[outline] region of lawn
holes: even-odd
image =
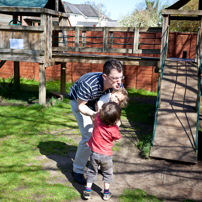
[[[71,182],[65,183],[50,183],[50,174],[47,170],[43,169],[43,161],[38,158],[44,153],[47,155],[56,154],[62,156],[66,155],[78,146],[76,142],[67,136],[63,135],[62,130],[78,130],[77,124],[74,117],[71,112],[71,107],[68,98],[63,101],[55,101],[55,105],[47,107],[36,104],[26,104],[38,102],[38,81],[21,79],[21,83],[19,87],[15,86],[12,79],[7,80],[0,80],[0,93],[1,99],[5,105],[0,107],[0,116],[1,120],[0,131],[0,166],[0,201],[45,201],[66,201],[79,199],[80,195],[72,185]],[[155,99],[156,94],[142,90],[128,89],[130,99],[128,107],[122,111],[122,119],[129,119],[131,123],[140,123],[148,125],[153,125],[154,116],[153,118],[155,104],[151,102],[141,102],[141,98]],[[148,158],[149,155],[152,133],[140,133],[138,136],[138,147],[142,150],[144,158]],[[55,91],[59,92],[60,82],[47,81],[47,97],[51,99],[51,91]],[[121,201],[125,201],[124,197],[132,193],[125,191],[120,199]],[[137,196],[143,200],[146,195],[143,191]],[[71,85],[67,84],[67,93]],[[44,147],[45,142],[50,144]],[[158,201],[154,196],[153,201]],[[60,147],[56,144],[60,142]],[[141,132],[141,126],[138,126]],[[53,133],[57,130],[57,134]]]

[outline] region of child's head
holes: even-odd
[[[115,102],[119,104],[121,107],[125,107],[127,106],[128,98],[128,92],[124,89],[126,88],[120,88],[117,90],[113,90],[111,94],[110,100],[111,102]]]
[[[121,115],[121,109],[119,105],[117,103],[113,102],[107,102],[109,103],[104,103],[102,106],[101,110],[100,111],[100,118],[103,124],[108,126],[111,125],[115,125],[118,120],[119,122]]]

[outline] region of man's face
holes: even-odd
[[[122,71],[120,72],[115,69],[112,69],[109,75],[103,74],[104,84],[104,86],[105,90],[109,88],[112,88],[116,90],[120,88],[123,75],[123,72]]]

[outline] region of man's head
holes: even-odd
[[[124,78],[123,75],[123,67],[120,61],[119,61],[115,59],[111,59],[107,61],[106,61],[103,67],[103,72],[104,86],[104,90],[107,90],[108,88],[112,88],[116,90],[120,88],[121,84],[121,80]]]
[[[103,124],[108,126],[110,125],[114,125],[120,120],[121,114],[121,109],[119,105],[117,103],[113,102],[107,102],[109,103],[104,103],[100,111],[100,118]]]

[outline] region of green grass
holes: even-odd
[[[71,112],[71,107],[68,99],[64,99],[63,103],[57,100],[54,106],[48,107],[41,106],[37,104],[33,104],[28,106],[23,105],[5,106],[0,106],[0,117],[1,121],[0,128],[0,183],[0,201],[4,202],[9,201],[65,201],[77,199],[80,195],[69,183],[64,184],[56,183],[50,183],[51,176],[49,171],[43,168],[44,161],[35,158],[43,155],[47,156],[52,154],[60,156],[67,156],[69,152],[75,152],[78,145],[70,138],[61,131],[73,129],[72,134],[78,132],[78,127],[74,117]],[[4,102],[13,103],[19,103],[26,104],[31,100],[38,100],[38,81],[21,79],[20,86],[16,86],[12,79],[2,80],[0,82],[0,95]],[[150,124],[153,123],[152,111],[153,105],[136,102],[131,98],[128,107],[123,110],[122,118],[127,118],[130,122]],[[141,134],[139,137],[139,146],[143,152],[147,145],[150,149],[151,134]],[[47,90],[47,97],[51,99],[51,91],[59,92],[60,88],[60,82],[48,81],[46,86]],[[130,88],[128,97],[132,98],[135,96],[155,96],[155,94],[143,90],[139,91]],[[119,151],[122,150],[118,142],[113,150]],[[67,93],[71,85],[67,84]],[[141,127],[138,129],[141,131]]]
[[[146,91],[142,89],[137,90],[130,88],[132,89],[128,89],[129,97],[129,104],[127,108],[122,110],[122,119],[127,118],[131,124],[135,124],[135,127],[138,132],[138,142],[137,147],[141,150],[141,154],[144,158],[148,159],[149,157],[151,145],[152,137],[153,133],[152,132],[148,132],[148,130],[145,130],[145,124],[153,127],[154,122],[155,102],[156,96],[157,94],[153,92]],[[140,101],[137,101],[136,97],[141,98],[147,98],[143,100],[149,100],[145,103]],[[151,102],[148,101],[152,99],[153,101]]]
[[[162,200],[157,199],[155,196],[149,195],[145,192],[139,189],[135,189],[131,190],[129,189],[125,189],[122,194],[122,195],[119,196],[119,198],[120,202],[161,202]]]

